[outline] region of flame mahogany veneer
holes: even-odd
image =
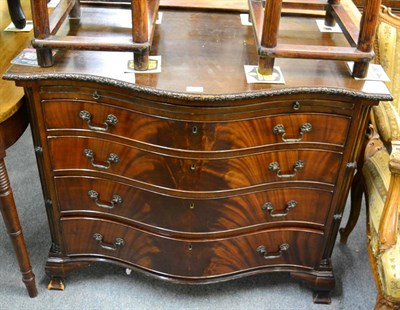
[[[285,84],[246,84],[243,65],[257,63],[257,53],[251,27],[241,25],[238,13],[166,10],[156,32],[152,49],[154,55],[162,55],[162,73],[139,74],[123,73],[129,53],[111,52],[57,51],[53,68],[13,66],[5,76],[25,88],[30,108],[31,125],[52,237],[52,244],[46,266],[46,273],[51,279],[50,288],[62,288],[64,278],[73,270],[99,261],[113,263],[171,281],[182,283],[209,283],[269,272],[289,272],[293,277],[307,282],[315,293],[315,302],[329,302],[329,292],[335,285],[331,262],[331,256],[350,185],[363,144],[370,107],[382,100],[390,100],[391,95],[369,93],[365,81],[353,79],[342,61],[276,59],[285,76]],[[316,23],[302,16],[294,20],[282,18],[285,37],[330,44],[344,40],[339,34],[310,34]],[[90,18],[111,21],[108,10],[90,10]],[[204,93],[186,93],[186,86],[202,86]]]

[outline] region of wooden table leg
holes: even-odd
[[[143,43],[148,42],[149,38],[148,19],[148,9],[147,0],[141,0],[137,1],[131,0],[132,22],[132,36],[133,42],[138,43]],[[149,54],[149,50],[147,49],[143,52],[138,52],[134,53],[134,66],[135,70],[142,71],[148,70]]]
[[[282,0],[275,0],[266,2],[264,13],[264,20],[261,41],[261,46],[269,48],[276,48],[277,42],[278,32],[281,14],[282,4]],[[275,58],[273,57],[260,56],[258,66],[258,72],[263,75],[271,75],[273,72]]]
[[[0,160],[0,208],[6,227],[14,248],[26,288],[30,297],[34,297],[37,296],[37,290],[35,282],[35,276],[32,271],[29,258],[20,224],[8,176],[4,160],[4,154]]]
[[[336,25],[336,21],[333,15],[332,14],[332,10],[331,6],[334,5],[340,4],[340,0],[328,0],[328,3],[326,9],[325,22],[325,26],[332,27],[333,27]]]
[[[358,50],[364,52],[369,52],[373,50],[373,46],[376,32],[378,26],[379,18],[379,13],[381,4],[381,0],[365,0],[364,11],[360,24],[360,30],[357,47]],[[354,62],[353,77],[363,78],[367,76],[369,66],[369,62],[365,61]]]

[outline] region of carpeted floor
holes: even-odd
[[[376,291],[369,266],[366,246],[365,223],[365,213],[361,213],[361,218],[347,245],[337,244],[333,254],[333,263],[336,280],[336,287],[332,294],[332,305],[313,305],[311,289],[285,274],[266,274],[218,284],[197,286],[171,284],[148,277],[135,271],[128,277],[122,268],[106,264],[98,264],[72,273],[66,280],[66,287],[64,291],[48,291],[46,287],[48,280],[43,272],[50,243],[50,237],[31,139],[29,128],[17,143],[8,150],[6,160],[17,206],[38,287],[39,295],[33,299],[29,298],[22,281],[11,243],[6,233],[4,225],[0,224],[0,309],[124,309],[244,309],[248,310],[279,309],[322,309],[326,310],[343,309],[373,309]]]

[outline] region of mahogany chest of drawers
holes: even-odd
[[[33,68],[29,73],[20,66],[13,66],[6,76],[25,88],[30,108],[31,124],[53,242],[45,270],[52,280],[51,287],[62,286],[62,280],[71,271],[97,261],[105,261],[148,273],[161,278],[184,283],[206,283],[273,271],[290,272],[293,277],[308,282],[316,294],[316,302],[326,302],[335,283],[330,259],[345,204],[366,130],[370,107],[383,99],[391,99],[389,94],[371,94],[362,90],[364,82],[352,80],[342,65],[330,60],[311,70],[313,61],[303,61],[306,70],[294,68],[291,61],[281,60],[281,67],[305,79],[294,78],[285,85],[255,85],[252,89],[240,78],[225,81],[226,90],[216,83],[209,93],[198,94],[179,91],[186,79],[181,76],[172,81],[168,66],[178,59],[185,66],[185,56],[168,57],[168,52],[155,39],[154,49],[169,61],[159,75],[137,75],[135,84],[107,76],[107,64],[103,74],[86,74],[81,67],[96,58],[98,64],[106,64],[105,53],[98,53],[70,52],[59,55],[70,61],[52,69]],[[203,13],[180,13],[197,21],[213,19]],[[225,39],[235,41],[239,31],[232,25],[225,33]],[[236,53],[248,55],[248,59],[256,59],[257,53],[243,48]],[[216,80],[215,72],[208,70],[209,84]],[[223,14],[218,18],[221,23],[232,18]],[[213,37],[213,44],[222,44]],[[234,52],[232,57],[243,61]],[[252,35],[246,29],[243,36]],[[160,37],[169,35],[161,31]]]

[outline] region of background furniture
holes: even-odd
[[[90,19],[89,25],[94,24],[100,25],[100,29],[95,30],[98,27],[92,27],[89,35],[83,36],[78,36],[71,32],[64,36],[57,34],[58,30],[69,15],[71,23],[79,24],[81,15],[80,0],[62,0],[50,14],[47,5],[47,0],[39,0],[37,1],[32,1],[32,10],[34,26],[34,38],[31,43],[37,49],[37,56],[39,65],[43,67],[48,67],[53,65],[53,48],[59,49],[61,48],[91,50],[100,50],[107,51],[111,50],[122,51],[132,51],[134,54],[134,64],[135,70],[147,70],[149,52],[154,33],[154,29],[159,5],[159,0],[132,0],[129,4],[131,20],[128,25],[131,25],[131,38],[122,40],[116,35],[111,38],[104,39],[100,36],[95,36],[92,32],[99,33],[108,31],[102,28],[103,21]],[[90,1],[85,4],[94,5],[101,5],[105,4],[107,8],[114,5],[122,5],[110,2],[98,1]]]
[[[105,53],[62,50],[55,55],[55,65],[50,69],[13,66],[5,77],[25,87],[29,102],[35,148],[45,193],[45,199],[53,241],[45,271],[52,280],[50,288],[63,288],[63,279],[73,270],[98,261],[105,261],[143,271],[159,278],[186,283],[211,283],[269,271],[285,271],[309,284],[315,292],[315,302],[329,302],[329,292],[335,284],[330,258],[361,145],[371,105],[376,105],[380,99],[390,100],[390,94],[370,94],[362,82],[352,79],[345,63],[333,61],[317,62],[305,59],[300,67],[295,59],[286,59],[279,62],[285,74],[285,85],[247,84],[242,65],[258,62],[251,29],[241,25],[237,13],[165,12],[152,50],[163,58],[162,73],[134,76],[123,72],[128,58],[126,54],[113,52]],[[305,33],[316,26],[314,20],[289,18],[285,21],[292,34],[299,33],[298,24],[302,25]],[[204,95],[187,92],[191,86],[203,87]],[[100,8],[94,14],[97,19],[108,12]],[[329,39],[346,40],[339,34],[331,34]],[[321,43],[327,36],[316,36],[314,40]]]
[[[377,56],[376,61],[382,65],[390,78],[388,86],[395,98],[392,102],[382,101],[378,106],[373,108],[372,121],[374,131],[367,146],[363,168],[358,179],[361,182],[355,182],[352,189],[354,196],[352,202],[352,215],[346,228],[342,230],[342,241],[346,242],[349,234],[357,221],[363,192],[366,191],[366,201],[368,208],[368,230],[371,264],[378,290],[376,309],[398,309],[400,305],[400,239],[399,232],[400,172],[400,75],[398,69],[400,65],[399,51],[400,45],[400,18],[391,13],[390,9],[382,7],[377,35],[375,52]]]
[[[366,0],[361,21],[356,23],[352,15],[353,10],[346,5],[347,1],[333,0],[293,1],[285,0],[267,1],[264,9],[261,0],[249,0],[249,8],[255,34],[259,56],[259,73],[267,75],[271,75],[273,71],[275,57],[309,58],[312,59],[328,59],[354,61],[353,77],[363,78],[367,75],[369,62],[373,57],[373,43],[375,30],[377,25],[380,0]],[[348,41],[345,45],[341,46],[313,45],[308,45],[302,42],[294,44],[282,44],[278,38],[281,12],[284,7],[292,9],[292,14],[306,14],[306,10],[317,12],[323,10],[325,13],[325,26],[333,26],[338,23]]]
[[[392,11],[396,11],[395,12],[400,10],[400,1],[396,0],[382,0],[381,3],[383,5],[387,7],[390,7]],[[362,10],[365,0],[353,0],[354,4],[359,8]]]
[[[16,142],[28,125],[28,120],[26,108],[22,90],[18,88],[10,81],[0,80],[0,208],[8,233],[13,244],[18,262],[23,276],[23,280],[31,297],[35,297],[37,293],[35,282],[35,277],[32,271],[29,258],[21,228],[10,184],[6,167],[4,161],[6,154],[6,149]],[[0,62],[0,72],[4,73],[9,66],[11,61],[28,43],[31,37],[31,33],[14,33],[1,31],[0,38],[0,44],[2,47],[2,56]],[[0,27],[3,29],[10,23],[9,13],[4,5],[1,11]]]
[[[25,28],[26,22],[26,18],[20,2],[20,0],[7,0],[8,8],[10,17],[12,21],[16,28],[21,29]]]
[[[189,8],[192,9],[209,10],[207,9],[214,10],[229,10],[243,12],[248,12],[248,4],[246,0],[201,0],[193,1],[189,2],[185,0],[160,0],[160,5],[164,8],[181,8],[185,9]]]

